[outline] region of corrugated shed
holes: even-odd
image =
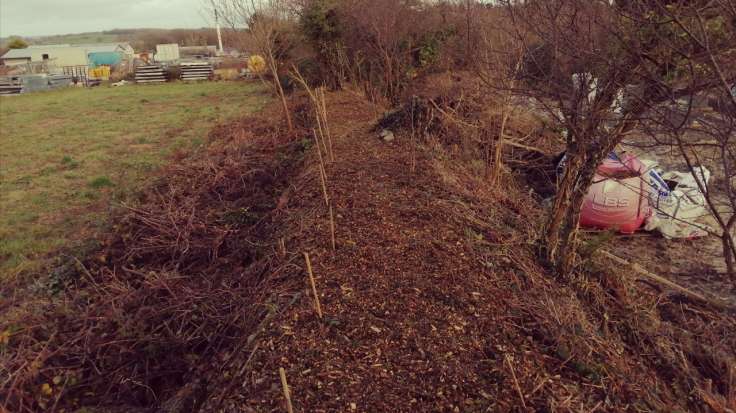
[[[31,62],[37,62],[46,61],[59,67],[68,66],[87,65],[87,57],[85,48],[66,45],[49,45],[47,46],[33,46],[23,49],[12,49],[2,56],[2,59],[18,59],[22,58],[26,59],[30,58]]]
[[[23,49],[11,49],[6,53],[0,57],[0,58],[5,59],[14,59],[31,58],[32,56],[31,51],[28,47]]]

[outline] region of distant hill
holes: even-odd
[[[107,32],[90,32],[88,33],[70,34],[49,36],[28,38],[29,43],[38,45],[51,44],[75,44],[98,43],[106,43],[119,41],[121,40],[117,34],[110,34]]]
[[[166,43],[177,43],[181,45],[191,46],[212,45],[217,44],[215,28],[185,29],[172,29],[138,28],[136,29],[116,29],[105,31],[47,36],[27,37],[22,38],[30,44],[38,45],[55,44],[77,44],[123,42],[128,42],[138,51],[153,50],[157,44]],[[9,38],[0,38],[0,49],[3,49]],[[228,33],[223,33],[224,37],[228,39]]]

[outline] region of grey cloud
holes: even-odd
[[[203,0],[0,0],[0,36],[5,37],[11,35],[31,36],[89,32],[119,28],[137,28],[144,27],[167,28],[193,28],[207,26],[208,22],[203,13]]]

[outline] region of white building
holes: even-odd
[[[158,62],[171,62],[176,61],[180,59],[180,49],[178,44],[174,43],[175,44],[157,44],[156,49],[155,60]]]
[[[118,52],[127,58],[131,58],[134,54],[133,48],[128,43],[109,43],[107,44],[91,44],[71,45],[67,44],[49,45],[33,45],[23,49],[11,49],[4,55],[0,57],[0,61],[7,66],[15,66],[30,63],[46,63],[50,67],[61,68],[71,66],[87,66],[89,63],[88,57],[90,53],[111,52]]]

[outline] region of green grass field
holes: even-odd
[[[204,142],[210,129],[217,123],[260,109],[268,98],[258,85],[239,82],[206,82],[197,84],[171,83],[160,85],[69,89],[0,98],[0,278],[38,271],[51,253],[61,247],[82,243],[106,222],[108,208],[141,188],[173,151],[180,149],[195,149]]]

